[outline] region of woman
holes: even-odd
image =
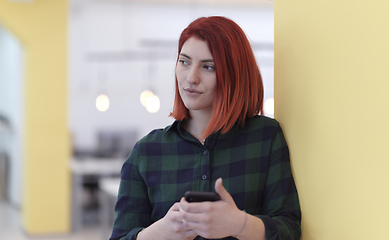
[[[116,207],[116,217],[111,239],[136,239],[140,240],[157,239],[299,239],[301,216],[297,192],[291,171],[288,150],[281,128],[275,120],[259,115],[263,113],[263,86],[261,76],[249,43],[242,29],[235,22],[223,17],[210,17],[196,19],[182,33],[179,40],[177,65],[175,70],[176,84],[174,107],[171,114],[176,120],[173,124],[163,129],[154,130],[137,143],[122,168],[120,189]],[[187,190],[198,191],[214,191],[220,195],[220,201],[188,202],[182,197]]]

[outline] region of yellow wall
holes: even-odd
[[[282,124],[290,147],[293,169],[300,196],[303,214],[303,240],[328,240],[389,239],[389,233],[387,229],[389,214],[389,139],[389,44],[389,1],[322,0],[318,1],[302,1],[276,0],[275,8],[275,116]]]
[[[25,50],[25,132],[24,150],[25,158],[24,164],[23,199],[22,209],[24,230],[29,234],[55,234],[68,232],[70,228],[70,176],[67,165],[70,154],[70,148],[69,135],[67,129],[67,20],[68,6],[66,0],[36,0],[29,3],[13,2],[6,0],[0,0],[0,21],[3,26],[14,33],[21,41]]]

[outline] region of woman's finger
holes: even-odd
[[[233,201],[231,196],[228,192],[224,187],[222,183],[222,178],[218,178],[215,183],[215,190],[219,195],[221,199],[222,200],[230,202],[231,200]]]

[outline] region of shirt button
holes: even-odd
[[[204,151],[203,154],[206,155],[208,154],[208,151]]]
[[[207,178],[206,174],[205,176],[204,174],[202,177],[203,180],[206,180]]]

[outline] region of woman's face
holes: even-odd
[[[186,107],[191,112],[200,110],[201,111],[206,111],[211,113],[216,90],[216,76],[215,67],[212,54],[211,53],[206,42],[193,37],[191,37],[183,44],[176,67],[176,73],[180,95]]]

